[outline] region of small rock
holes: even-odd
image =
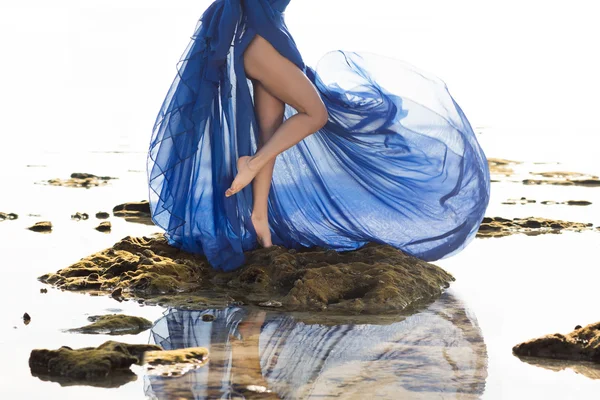
[[[211,322],[215,320],[215,316],[210,314],[206,314],[202,315],[202,321],[207,322]]]
[[[99,212],[94,216],[99,219],[108,219],[110,216],[111,215],[107,212]]]
[[[52,223],[49,221],[41,221],[43,222],[38,222],[36,223],[32,226],[28,227],[28,229],[33,231],[36,232],[48,233],[52,231]]]
[[[112,227],[110,222],[108,221],[103,221],[105,222],[101,222],[95,229],[101,232],[110,232]]]
[[[78,328],[68,330],[70,332],[88,334],[101,334],[118,335],[137,334],[146,330],[152,327],[152,322],[144,318],[119,314],[111,314],[113,315],[92,316],[87,318],[91,322],[91,324]]]
[[[24,324],[27,325],[31,322],[31,318],[29,314],[28,313],[24,313],[23,318]]]
[[[14,213],[6,213],[0,212],[0,221],[7,220],[13,220],[18,218],[18,215]]]
[[[574,329],[575,330],[581,329],[583,327],[581,325],[577,325]]]
[[[40,293],[45,294],[49,291],[45,288],[41,288],[40,291]]]
[[[75,214],[71,215],[71,219],[79,221],[80,220],[86,220],[90,217],[89,216],[87,213],[83,213],[77,212]]]
[[[116,288],[111,294],[112,297],[116,299],[122,298],[122,289],[120,288]]]
[[[166,351],[149,351],[144,353],[143,363],[147,365],[147,375],[173,376],[179,376],[183,375],[189,371],[202,367],[208,359],[208,349],[200,347]]]

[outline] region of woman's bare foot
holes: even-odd
[[[271,235],[270,231],[267,217],[258,217],[253,214],[251,217],[252,222],[257,235],[257,240],[262,247],[267,248],[272,246]]]
[[[237,168],[238,172],[233,181],[229,189],[225,193],[226,197],[229,197],[235,194],[241,190],[250,183],[251,183],[254,178],[260,169],[255,169],[251,167],[249,163],[252,158],[251,156],[240,156],[237,161]]]

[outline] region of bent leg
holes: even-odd
[[[239,158],[237,164],[238,172],[231,186],[226,192],[227,197],[237,193],[253,180],[256,175],[266,164],[280,153],[286,150],[320,129],[326,124],[328,117],[327,111],[316,89],[307,77],[297,66],[277,52],[267,40],[257,35],[249,45],[244,55],[244,61],[246,73],[249,77],[260,82],[273,96],[296,109],[298,113],[284,122],[275,132],[271,138],[260,148],[254,156],[243,156]]]
[[[253,188],[253,201],[252,220],[257,236],[259,243],[264,247],[268,247],[272,246],[271,237],[268,221],[268,198],[271,185],[275,157],[263,166],[257,174],[252,182]],[[284,103],[271,95],[259,81],[253,81],[254,93],[254,107],[259,129],[259,138],[258,149],[262,148],[280,126],[283,121],[285,107]]]

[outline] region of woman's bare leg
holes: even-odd
[[[267,40],[257,35],[250,44],[244,54],[245,73],[251,78],[260,82],[268,92],[283,102],[290,105],[296,109],[298,113],[285,121],[275,132],[269,140],[258,150],[254,156],[243,156],[238,159],[237,164],[238,172],[231,186],[224,194],[228,197],[238,192],[251,182],[262,168],[279,154],[301,141],[306,137],[322,128],[326,124],[328,117],[327,111],[315,88],[307,77],[297,66],[277,52]]]
[[[256,175],[252,182],[253,188],[253,201],[252,220],[257,236],[259,243],[264,247],[268,247],[272,246],[271,235],[268,222],[268,198],[270,190],[275,157],[266,163]],[[259,138],[258,149],[260,149],[272,136],[277,129],[282,125],[285,107],[284,103],[269,93],[266,88],[257,80],[253,81],[254,93],[254,104],[255,112],[259,128]]]

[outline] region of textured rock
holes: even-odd
[[[582,231],[593,230],[593,224],[589,223],[584,223],[555,220],[534,217],[509,219],[498,217],[485,217],[483,220],[476,237],[484,238],[491,237],[502,237],[520,233],[532,236],[551,233],[560,233],[563,231],[574,231],[578,232]]]
[[[112,228],[111,222],[109,221],[104,221],[100,223],[95,229],[101,232],[110,232]]]
[[[119,217],[123,217],[126,221],[130,222],[139,223],[147,225],[154,225],[151,219],[151,215],[150,208],[148,201],[141,201],[139,202],[135,202],[125,203],[118,205],[113,208],[113,215]]]
[[[52,223],[49,221],[41,221],[43,222],[38,222],[31,226],[27,228],[35,232],[48,233],[52,231]]]
[[[119,314],[112,314],[114,315],[92,316],[87,318],[92,323],[83,327],[72,329],[68,332],[90,334],[104,334],[117,335],[136,334],[146,330],[152,327],[152,322],[144,318]]]
[[[577,361],[588,361],[596,363],[600,363],[600,321],[575,330],[567,335],[563,335],[559,333],[548,335],[519,344],[513,347],[513,353],[519,356],[536,357]]]
[[[44,376],[69,378],[73,380],[86,381],[103,380],[114,374],[123,373],[127,375],[133,374],[129,369],[132,364],[139,363],[145,351],[161,350],[161,346],[151,345],[134,345],[109,341],[96,348],[91,347],[74,350],[68,347],[64,346],[57,350],[33,349],[30,355],[29,364],[32,373]]]
[[[64,269],[40,277],[41,281],[66,290],[94,290],[109,294],[120,289],[119,296],[143,299],[151,303],[189,308],[213,306],[218,307],[230,304],[281,304],[285,310],[326,310],[344,313],[375,313],[401,310],[437,298],[454,278],[438,267],[405,254],[391,246],[371,244],[355,251],[339,252],[317,248],[298,250],[288,250],[279,246],[246,252],[247,261],[245,266],[233,272],[226,273],[213,270],[202,256],[186,253],[168,245],[164,237],[158,236],[147,238],[126,237],[110,248],[91,255]]]
[[[75,187],[81,187],[88,188],[106,185],[109,180],[117,179],[117,178],[106,176],[97,176],[92,174],[86,173],[72,173],[69,179],[62,179],[58,178],[49,180],[41,183],[49,184],[54,186]]]

